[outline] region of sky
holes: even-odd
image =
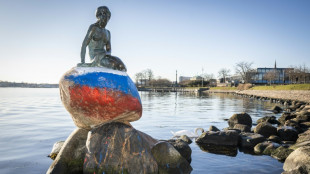
[[[196,0],[192,1],[186,0],[51,0],[0,0],[0,80],[5,81],[40,83],[58,83],[62,75],[80,62],[80,49],[88,28],[92,24],[96,22],[95,14],[96,8],[103,5],[108,6],[112,14],[109,22],[106,28],[111,32],[112,54],[122,59],[127,67],[127,72],[134,81],[134,74],[146,69],[151,69],[156,77],[163,77],[174,81],[176,70],[179,76],[194,76],[203,73],[213,74],[217,78],[219,69],[224,68],[230,69],[233,75],[235,64],[241,61],[253,62],[253,68],[262,67],[273,67],[276,59],[278,68],[304,64],[310,68],[310,0]],[[85,60],[89,61],[88,55]]]

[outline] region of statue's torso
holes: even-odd
[[[97,26],[92,26],[94,27],[91,34],[91,39],[89,45],[88,44],[90,58],[93,59],[94,59],[95,56],[101,54],[105,54],[106,52],[105,46],[109,41],[110,40],[109,31],[104,28],[101,28]]]

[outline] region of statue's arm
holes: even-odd
[[[93,32],[92,32],[94,28],[92,24],[89,28],[85,37],[82,44],[80,58],[81,56],[81,63],[84,64],[85,62],[85,60],[86,48],[90,41],[92,36]]]
[[[107,55],[111,55],[111,35],[109,30],[107,30],[108,34],[108,41],[106,45],[106,53]]]

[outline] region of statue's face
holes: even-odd
[[[97,13],[97,19],[100,20],[100,21],[105,23],[105,25],[108,21],[108,12],[104,9],[99,9],[99,11]]]

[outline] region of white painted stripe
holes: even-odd
[[[76,70],[76,73],[73,74],[74,76],[86,74],[96,72],[101,72],[113,74],[124,76],[128,76],[126,72],[115,70],[104,67],[74,67],[74,70]]]

